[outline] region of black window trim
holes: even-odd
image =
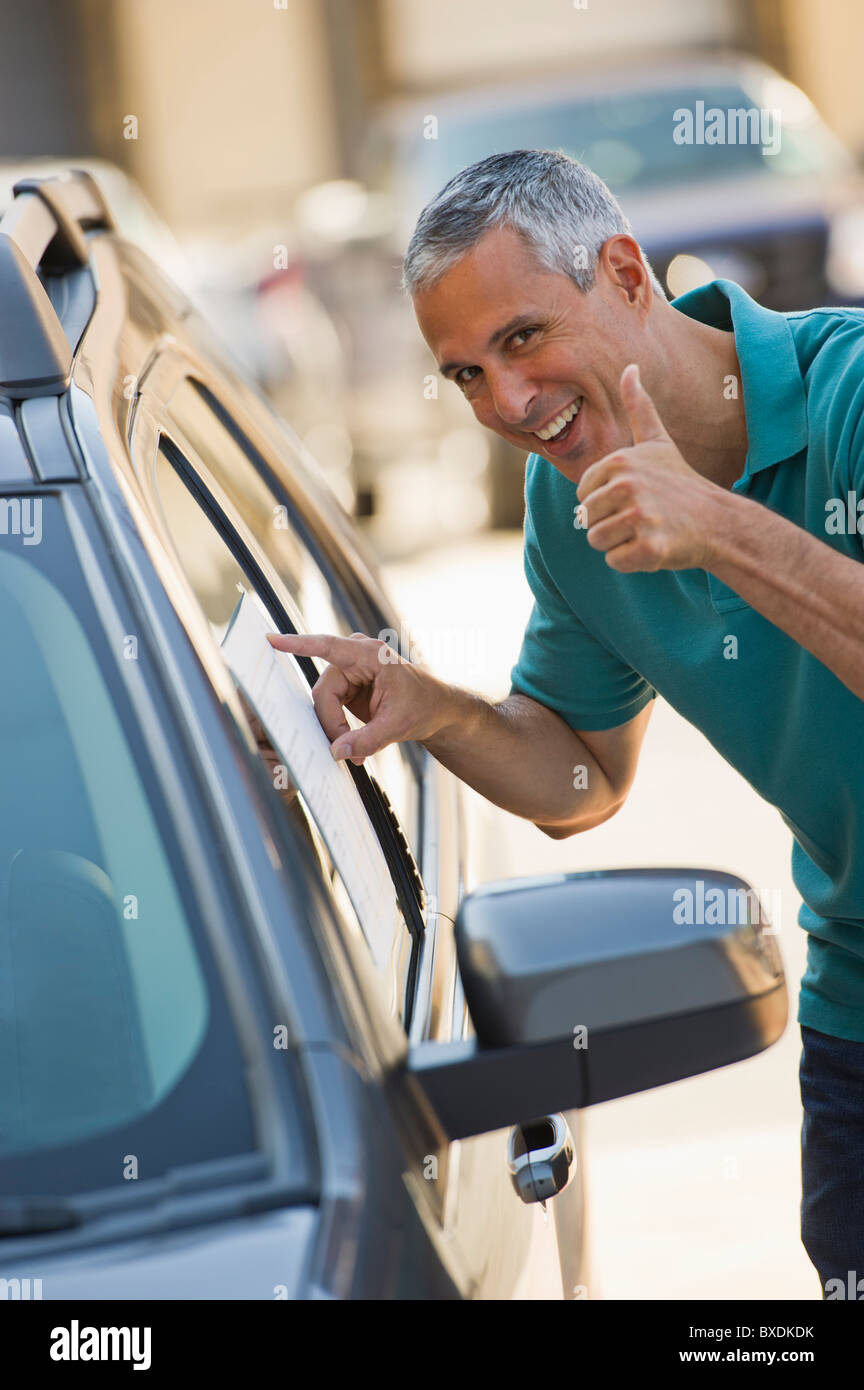
[[[367,592],[350,565],[334,565],[332,548],[325,543],[304,513],[301,505],[212,389],[200,376],[188,369],[184,377],[200,394],[204,402],[245,455],[281,505],[285,506],[302,541],[311,554],[333,593],[338,596],[345,621],[354,627],[358,618],[357,607],[367,607],[378,630],[391,629],[391,616],[384,613],[372,595]],[[424,758],[417,745],[407,742],[405,750],[418,782],[422,787]],[[348,589],[360,592],[360,602],[349,593]],[[400,654],[407,658],[409,654],[401,650],[401,631],[398,640]],[[348,607],[353,601],[355,608]]]
[[[402,1023],[406,1032],[410,1030],[416,998],[420,952],[425,932],[423,887],[420,874],[403,831],[383,788],[365,766],[346,762],[347,767],[387,860],[398,901],[411,941],[411,951],[407,974]],[[297,633],[296,626],[269,580],[213,494],[167,428],[157,423],[157,445],[224,542],[265,605],[279,632]],[[297,657],[297,661],[311,689],[320,677],[311,658]],[[190,441],[185,441],[189,452],[196,455]]]

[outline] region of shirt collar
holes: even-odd
[[[737,356],[740,364],[748,443],[745,476],[792,457],[806,447],[808,442],[806,396],[791,329],[787,315],[761,307],[737,283],[724,279],[717,279],[673,299],[672,306],[692,318],[721,329],[734,331]]]

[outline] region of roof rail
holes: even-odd
[[[95,228],[114,230],[114,221],[96,181],[84,170],[71,170],[69,175],[22,179],[13,187],[14,201],[0,221],[0,394],[18,399],[63,393],[70,383],[73,351],[37,272],[56,274],[88,265],[88,249],[84,231]]]

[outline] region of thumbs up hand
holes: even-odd
[[[620,391],[633,437],[633,446],[619,449],[588,467],[576,488],[586,524],[588,544],[606,553],[606,563],[615,571],[626,572],[704,567],[710,536],[711,495],[718,487],[688,465],[667,432],[650,396],[641,384],[638,366],[630,363],[621,375]]]

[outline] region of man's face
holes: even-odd
[[[611,238],[600,254],[593,289],[585,295],[567,276],[542,268],[519,234],[502,226],[486,234],[435,286],[415,295],[414,306],[419,326],[444,375],[462,389],[479,422],[522,450],[539,453],[576,483],[590,464],[632,441],[618,389],[621,373],[629,361],[641,361],[646,352],[646,322],[652,291],[634,240],[624,236]],[[568,421],[557,437],[541,438],[537,432],[552,429],[562,416]]]

